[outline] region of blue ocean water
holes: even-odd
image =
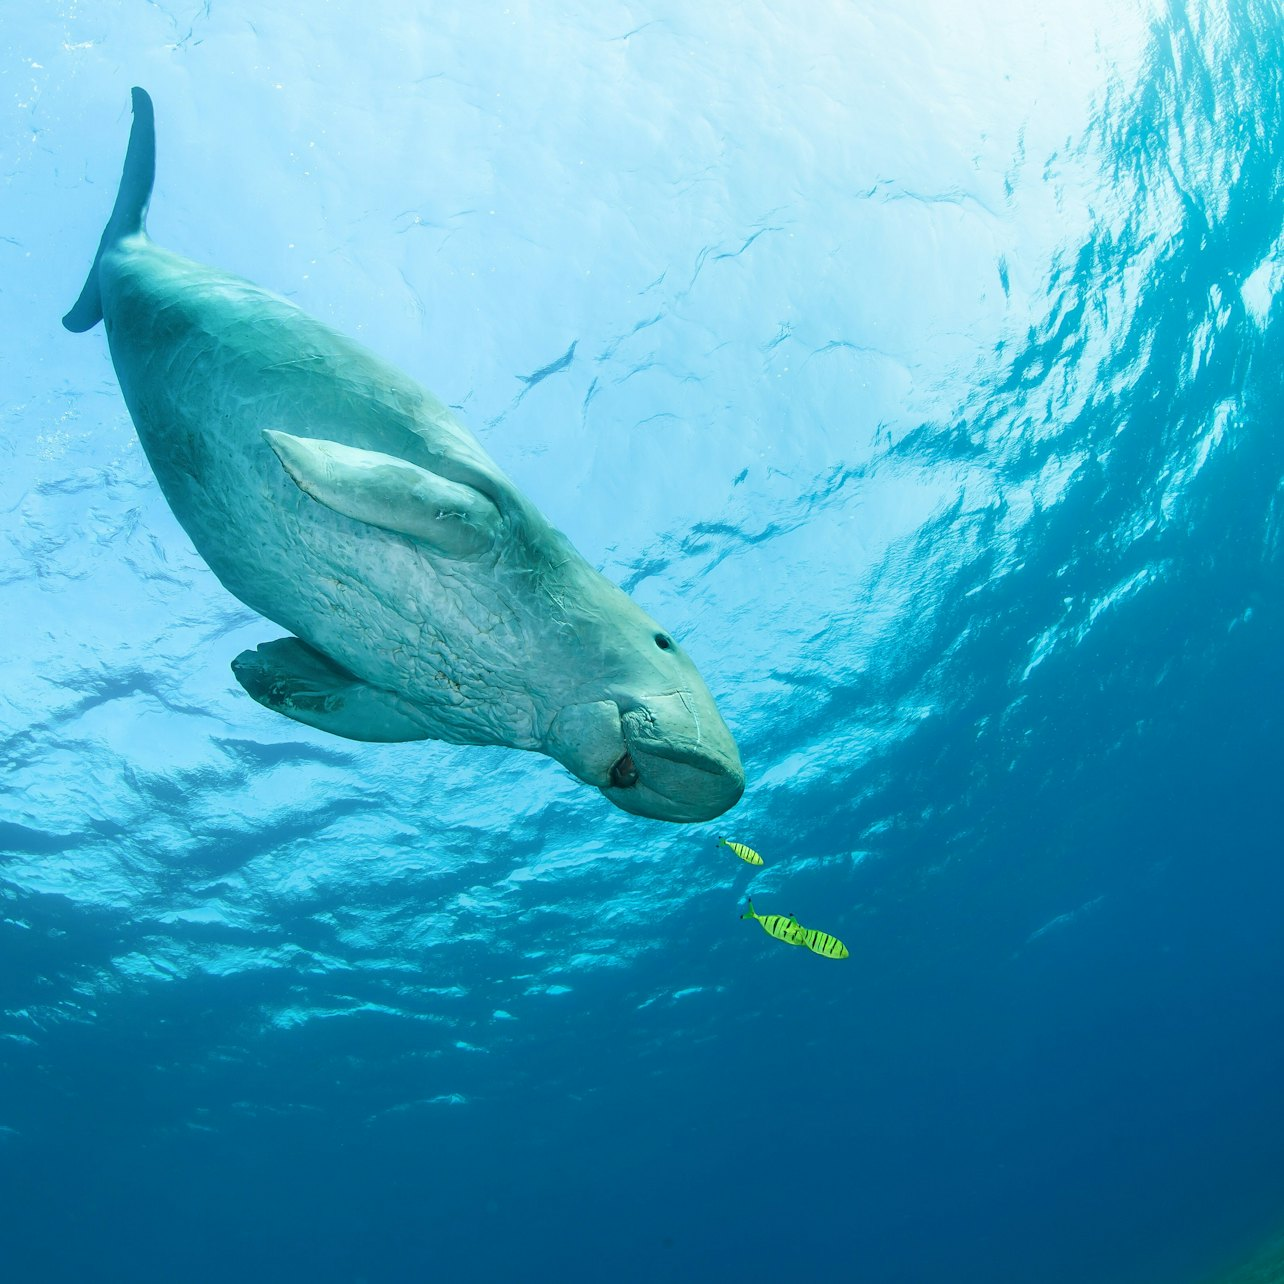
[[[4,197],[0,234],[0,746],[0,1274],[21,1281],[765,1280],[795,1273],[874,1284],[1198,1284],[1250,1254],[1284,1224],[1284,841],[1280,840],[1284,338],[1284,14],[1271,2],[817,7],[487,3],[420,13],[385,1],[309,8],[65,0],[0,15]],[[273,717],[243,695],[227,663],[279,631],[223,592],[165,506],[128,421],[101,335],[63,332],[116,189],[135,83],[156,99],[160,167],[149,227],[160,243],[278,290],[399,364],[453,405],[499,462],[590,559],[684,640],[741,744],[749,786],[735,813],[710,826],[672,826],[620,815],[543,757],[442,745],[357,746]],[[779,944],[738,918],[747,896],[841,936],[852,956],[838,964]],[[759,872],[713,846],[723,831],[764,852]]]

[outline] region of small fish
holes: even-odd
[[[843,943],[828,933],[815,929],[804,930],[802,943],[806,945],[811,951],[829,958],[838,959],[844,959],[849,957],[849,951]]]
[[[747,912],[741,915],[741,919],[752,919],[758,921],[768,934],[788,944],[795,945],[804,944],[807,931],[798,922],[795,916],[774,914],[765,916],[757,914],[750,898]]]
[[[749,864],[760,866],[764,864],[763,859],[758,852],[741,843],[729,840],[719,836],[717,841],[719,846],[727,846],[742,860]]]

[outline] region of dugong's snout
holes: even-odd
[[[734,740],[710,700],[702,701],[694,693],[678,692],[619,703],[609,700],[565,708],[554,722],[547,750],[581,779],[598,787],[606,798],[626,812],[683,824],[712,820],[736,804],[744,791],[744,772]]]
[[[690,823],[712,820],[731,808],[744,793],[744,772],[734,740],[710,703],[702,718],[697,715],[692,698],[684,692],[652,698],[621,714],[621,727],[627,751],[623,762],[616,765],[612,782],[602,791],[608,799],[624,810],[653,818]]]

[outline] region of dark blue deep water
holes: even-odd
[[[1284,1230],[1284,307],[1284,12],[1265,0],[1057,5],[673,3],[255,6],[239,0],[48,2],[0,12],[0,516],[0,1279],[35,1283],[836,1280],[891,1284],[1197,1284],[1219,1278]],[[495,749],[354,745],[274,717],[244,696],[227,666],[237,652],[280,633],[221,590],[166,507],[131,429],[101,337],[62,331],[111,205],[135,83],[156,99],[160,173],[149,226],[160,243],[283,292],[433,387],[580,550],[685,641],[740,742],[749,784],[737,811],[712,826],[672,826],[619,814],[547,759]],[[745,895],[843,938],[842,963],[785,947],[739,918]],[[758,872],[713,845],[724,831],[765,853]]]

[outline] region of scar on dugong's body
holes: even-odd
[[[232,668],[246,692],[265,707],[332,734],[365,741],[438,740],[507,746],[549,754],[625,811],[683,823],[712,819],[736,803],[745,783],[737,748],[703,681],[680,647],[623,592],[600,575],[514,486],[442,403],[404,374],[275,294],[157,247],[143,226],[154,180],[155,142],[151,99],[135,88],[134,117],[119,194],[82,294],[63,324],[78,333],[102,320],[125,401],[166,500],[204,558],[228,591],[293,634],[239,655]]]

